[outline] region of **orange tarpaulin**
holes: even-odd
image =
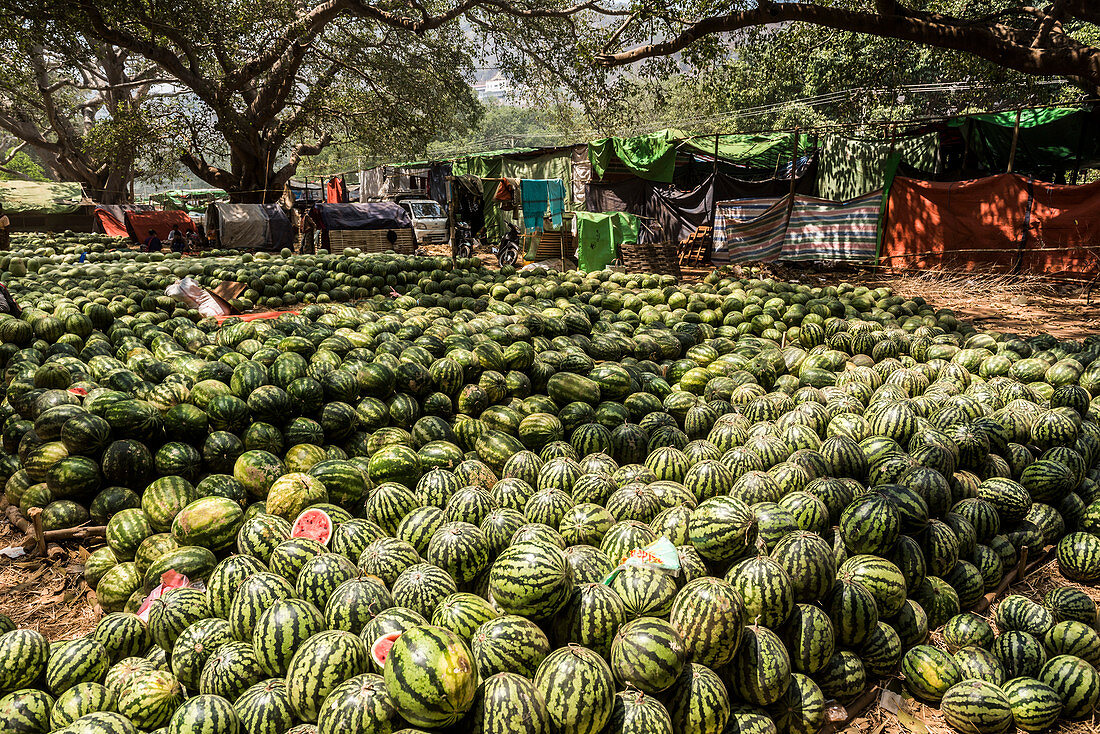
[[[170,211],[126,212],[126,219],[127,229],[131,237],[138,242],[144,242],[150,230],[154,230],[160,240],[165,241],[174,224],[178,224],[184,234],[195,230],[194,223],[185,211]]]
[[[953,183],[926,182],[902,177],[895,178],[889,197],[880,263],[893,269],[942,267],[950,270],[1014,272],[1037,274],[1075,273],[1086,274],[1100,271],[1100,183],[1083,186],[1054,186],[1009,173],[982,179]]]
[[[1056,185],[1034,182],[1027,245],[1024,250],[1021,266],[1021,272],[1053,274],[1064,273],[1100,273],[1100,182],[1080,186]]]
[[[114,237],[127,237],[128,233],[124,222],[119,220],[108,210],[101,208],[96,208],[95,214],[105,234]]]
[[[1026,213],[1027,191],[1022,178],[1011,174],[954,183],[929,182],[900,177],[895,178],[889,195],[886,228],[880,263],[891,268],[921,268],[944,267],[957,270],[1011,270],[1016,260]]]

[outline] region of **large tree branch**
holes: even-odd
[[[80,8],[96,36],[105,42],[133,52],[155,63],[192,90],[201,99],[208,104],[216,104],[218,100],[213,86],[200,74],[192,73],[191,69],[180,61],[179,56],[169,47],[143,39],[108,22],[93,1],[86,0],[80,4]]]
[[[207,163],[203,156],[184,151],[179,158],[181,163],[200,179],[212,185],[222,189],[231,190],[235,187],[237,178],[225,170]]]
[[[1094,92],[1100,90],[1100,50],[1063,37],[1043,48],[1031,48],[1035,32],[1002,25],[983,26],[945,16],[884,15],[801,2],[767,3],[751,10],[704,18],[687,26],[681,33],[667,40],[616,53],[607,53],[599,56],[599,62],[608,66],[624,65],[648,58],[676,54],[705,36],[782,22],[803,22],[834,29],[897,39],[965,52],[1021,72],[1034,75],[1063,76],[1082,82]]]
[[[294,174],[303,157],[318,155],[331,141],[330,135],[326,132],[317,142],[310,144],[303,143],[296,146],[290,155],[288,162],[275,172],[270,185],[275,188],[281,188]]]
[[[1061,23],[1065,16],[1068,0],[1055,0],[1054,4],[1042,20],[1035,38],[1031,46],[1033,48],[1042,48],[1046,46],[1055,27]]]
[[[600,6],[596,0],[590,0],[560,9],[548,8],[532,8],[522,7],[507,0],[463,0],[448,10],[433,16],[421,14],[419,19],[396,13],[362,0],[345,0],[352,12],[391,27],[420,35],[439,28],[453,21],[475,9],[493,9],[512,17],[535,19],[567,18],[587,10],[591,10],[603,16],[629,16],[633,12],[629,9],[607,8]]]
[[[228,80],[231,84],[244,85],[259,74],[271,69],[275,75],[288,73],[281,69],[294,62],[287,55],[292,57],[297,53],[296,47],[306,47],[323,32],[328,24],[343,13],[345,9],[345,0],[328,0],[300,17],[286,28],[277,43],[273,43],[260,54],[244,63],[235,74],[229,75]],[[288,75],[293,76],[296,72],[296,66]]]

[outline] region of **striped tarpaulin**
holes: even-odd
[[[797,195],[788,223],[780,257],[784,260],[860,261],[875,260],[878,228],[883,202],[882,189],[844,202],[838,202],[806,196]]]
[[[718,263],[773,260],[779,257],[786,231],[789,211],[789,195],[779,198],[766,198],[744,199],[718,203],[716,209],[712,261]]]

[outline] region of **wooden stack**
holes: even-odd
[[[391,230],[331,230],[327,234],[331,254],[339,254],[348,248],[357,248],[365,252],[384,252],[388,250],[393,250],[399,254],[412,255],[415,249],[413,230],[411,228]],[[387,236],[390,231],[396,233],[396,240],[392,245]]]
[[[706,265],[708,247],[712,237],[712,228],[708,226],[701,226],[688,238],[680,242],[678,253],[678,261],[681,266],[688,267],[701,267]]]
[[[620,245],[622,258],[627,272],[633,273],[671,274],[678,278],[681,274],[678,255],[678,248],[672,242],[665,241],[656,243],[624,243]]]

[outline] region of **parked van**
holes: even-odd
[[[430,245],[446,245],[450,239],[447,215],[439,203],[430,199],[402,199],[397,202],[407,211],[412,222],[417,247],[422,247]]]

